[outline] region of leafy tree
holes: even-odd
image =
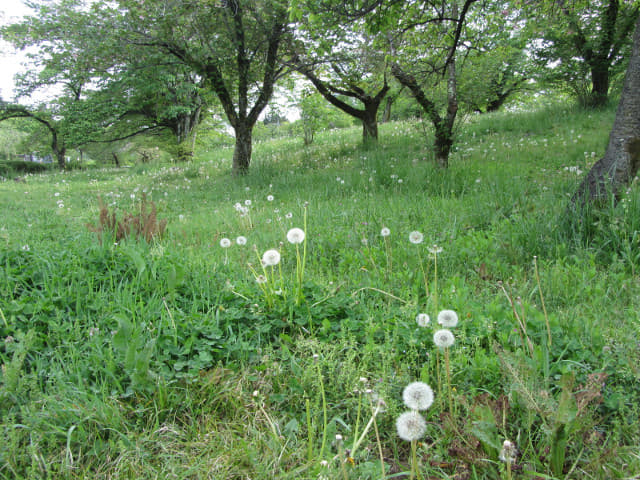
[[[603,157],[595,163],[577,190],[572,199],[572,206],[581,209],[589,203],[598,203],[612,196],[617,200],[622,191],[636,176],[640,168],[640,16],[636,22],[632,51],[619,104],[606,151]]]
[[[362,21],[347,22],[334,15],[318,10],[315,2],[298,3],[298,16],[311,18],[302,23],[303,28],[299,29],[293,55],[294,68],[312,82],[321,95],[331,104],[362,123],[364,143],[378,140],[378,111],[381,103],[390,89],[386,74],[387,70],[385,44],[381,37],[367,34]],[[361,104],[360,108],[353,105],[354,102]]]
[[[116,9],[110,10],[108,1],[102,4],[101,10],[112,13],[112,23],[123,47],[132,49],[140,54],[161,53],[183,65],[202,79],[205,87],[211,89],[217,97],[228,120],[235,133],[235,147],[233,159],[233,173],[238,174],[247,173],[250,164],[252,149],[252,131],[261,113],[267,105],[273,93],[276,81],[287,72],[282,56],[282,45],[288,33],[287,0],[263,0],[257,1],[231,0],[219,1],[195,0],[158,2],[140,2],[136,0],[119,0]]]
[[[52,110],[58,120],[65,119],[67,144],[79,146],[92,142],[113,142],[151,131],[168,130],[174,135],[178,156],[191,157],[195,130],[212,99],[203,87],[203,80],[183,64],[157,51],[147,51],[143,56],[139,47],[134,47],[122,42],[121,32],[117,28],[117,11],[108,3],[93,2],[88,8],[82,0],[64,0],[56,3],[33,3],[36,14],[17,24],[4,27],[1,34],[18,48],[37,47],[36,53],[32,53],[33,69],[18,78],[18,98],[29,98],[39,90],[51,88],[58,97],[48,105],[37,108]]]
[[[613,77],[624,71],[632,31],[640,10],[640,3],[636,0],[616,0],[574,1],[557,0],[547,3],[545,13],[549,21],[540,23],[540,34],[543,41],[537,44],[536,53],[538,61],[546,65],[554,65],[547,72],[546,78],[555,84],[564,86],[585,105],[600,106],[607,102]],[[537,9],[545,8],[545,2],[533,2],[531,6]]]
[[[413,2],[411,8],[403,10],[399,26],[392,30],[394,58],[391,71],[395,78],[410,91],[433,125],[435,133],[434,147],[436,162],[442,167],[447,167],[449,154],[454,141],[453,130],[458,110],[458,84],[456,62],[462,44],[461,40],[469,11],[476,0],[465,0],[460,10],[456,1],[448,2],[448,10],[443,10],[441,4],[426,2]],[[440,102],[428,92],[434,92],[444,79],[446,83],[446,102]],[[432,39],[441,39],[440,43]]]

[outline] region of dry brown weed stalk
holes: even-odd
[[[165,219],[158,220],[156,205],[143,194],[138,213],[125,212],[119,219],[115,206],[111,212],[109,206],[104,203],[101,197],[98,197],[100,210],[98,225],[87,223],[86,225],[88,229],[96,233],[101,244],[105,235],[110,236],[116,243],[127,237],[134,236],[138,239],[143,238],[148,242],[161,237],[166,230],[167,220]]]

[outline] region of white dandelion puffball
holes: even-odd
[[[266,251],[263,255],[262,260],[264,265],[267,266],[273,266],[277,265],[280,261],[280,254],[277,250],[273,249],[271,249]]]
[[[439,312],[437,320],[442,327],[449,328],[455,327],[458,323],[458,316],[456,312],[452,310],[443,310]]]
[[[509,463],[514,463],[516,459],[517,454],[517,450],[514,444],[508,440],[503,441],[503,446],[499,455],[499,459],[504,462]]]
[[[443,248],[438,246],[434,244],[433,246],[428,248],[429,253],[433,254],[431,255],[436,255],[442,252],[443,250]]]
[[[414,441],[423,437],[426,432],[426,422],[420,413],[412,410],[404,413],[399,416],[396,421],[396,426],[399,437],[406,441]]]
[[[430,322],[430,318],[428,314],[424,313],[419,313],[416,317],[416,321],[419,327],[426,327]]]
[[[227,238],[222,238],[220,241],[220,246],[223,248],[229,248],[231,245],[231,241]]]
[[[247,241],[246,237],[242,236],[238,236],[236,239],[236,241],[237,245],[241,246],[246,245]]]
[[[274,196],[272,195],[268,195],[267,197],[267,201],[272,202],[274,200]]]
[[[424,237],[422,233],[417,231],[414,231],[409,234],[409,241],[413,244],[419,244],[423,242]]]
[[[265,276],[261,274],[256,277],[256,282],[259,284],[263,284],[267,282],[267,280]]]
[[[453,345],[455,340],[454,336],[452,332],[446,329],[442,329],[437,331],[436,331],[433,338],[434,342],[437,347],[447,348]]]
[[[390,234],[391,233],[389,228],[385,227],[381,229],[380,235],[383,237],[388,237]]]
[[[412,410],[426,410],[431,406],[434,400],[434,394],[432,388],[427,384],[423,382],[413,382],[406,386],[402,395],[405,405]]]
[[[290,243],[295,244],[299,244],[303,242],[305,238],[305,233],[302,229],[298,228],[293,228],[288,231],[287,235],[287,239]]]

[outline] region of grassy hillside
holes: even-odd
[[[33,174],[0,184],[0,422],[0,478],[331,478],[408,478],[414,470],[419,478],[629,478],[639,474],[640,359],[639,202],[635,185],[620,205],[599,212],[582,225],[563,218],[568,198],[592,163],[603,154],[615,111],[587,112],[556,106],[534,112],[475,116],[463,122],[449,170],[438,170],[431,160],[429,133],[415,123],[382,124],[378,148],[361,148],[359,129],[324,132],[306,149],[297,138],[257,143],[250,174],[243,178],[230,177],[232,150],[223,148],[189,164],[146,164],[128,168]],[[434,404],[420,413],[426,421],[418,442],[399,438],[395,420],[409,408],[403,403],[403,388],[415,381],[427,382],[434,390]],[[459,318],[451,347],[434,346],[440,310],[454,310]],[[280,253],[280,263],[263,267],[261,257],[270,248]],[[289,243],[287,234],[294,226],[305,231],[303,243]],[[123,238],[108,225],[143,232]],[[501,452],[505,439],[514,443],[518,453]],[[431,316],[426,327],[416,323],[420,312]]]

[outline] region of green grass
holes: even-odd
[[[221,148],[188,164],[149,163],[126,169],[94,169],[26,175],[24,183],[8,181],[0,185],[0,381],[0,478],[382,478],[380,452],[386,478],[409,478],[411,445],[397,438],[395,420],[404,410],[401,391],[410,381],[426,381],[437,391],[434,405],[424,413],[428,431],[416,448],[421,478],[507,479],[508,471],[498,455],[505,438],[518,446],[511,478],[633,478],[640,473],[639,384],[640,285],[637,280],[640,204],[635,185],[623,203],[596,213],[579,231],[571,231],[563,217],[568,199],[589,167],[604,152],[614,111],[587,112],[559,105],[532,112],[468,117],[461,126],[448,171],[438,170],[431,161],[430,140],[411,121],[382,125],[378,147],[360,147],[360,128],[323,132],[309,148],[293,137],[257,143],[249,175],[231,178],[231,148]],[[100,196],[111,211],[135,213],[144,194],[156,204],[159,218],[168,220],[166,235],[153,241],[100,239],[86,227],[98,224]],[[444,355],[433,346],[437,312],[454,308],[460,318],[450,352],[450,386],[446,381]],[[303,227],[307,217],[302,295],[298,295],[296,248],[285,240],[290,227]],[[282,263],[266,270],[267,284],[256,283],[264,250],[280,249]],[[372,422],[371,392],[384,399],[386,407]],[[419,329],[414,318],[422,311],[432,316],[429,327]],[[410,231],[423,232],[423,244],[410,244]],[[427,247],[441,245],[437,266]],[[248,203],[248,214],[242,216],[233,205]],[[238,235],[248,238],[245,247],[234,244]],[[224,237],[233,242],[226,251],[219,244]],[[385,239],[379,233],[384,226],[392,233]]]

